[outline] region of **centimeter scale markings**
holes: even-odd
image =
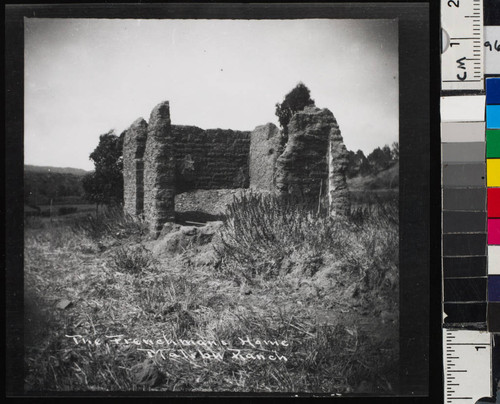
[[[483,0],[441,0],[442,53],[441,58],[441,90],[447,91],[473,90],[484,93],[484,75],[483,10]],[[459,325],[460,329],[449,329],[444,323],[443,336],[444,402],[448,404],[457,403],[475,404],[480,398],[492,396],[492,337],[489,332],[464,329],[468,325],[464,323]],[[457,110],[452,120],[465,130],[465,126],[471,124],[462,112]],[[450,294],[443,281],[443,304],[447,294]],[[474,186],[463,178],[462,188],[467,183],[467,188]],[[460,105],[469,101],[461,97],[450,97],[457,100],[462,99]],[[469,140],[469,142],[479,141],[484,143],[485,139],[482,135],[480,140]],[[464,255],[456,250],[456,256]],[[448,315],[444,312],[443,323]],[[464,233],[465,238],[472,235]]]
[[[468,330],[444,330],[443,335],[445,384],[445,403],[456,403],[475,404],[478,399],[492,395],[491,370],[491,334],[487,332]]]
[[[483,9],[482,0],[441,0],[442,53],[441,58],[441,77],[442,90],[483,90],[484,86],[483,72],[484,68],[483,59]]]

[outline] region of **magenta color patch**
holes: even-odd
[[[493,245],[500,245],[500,219],[488,219],[488,244]]]

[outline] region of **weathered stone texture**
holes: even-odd
[[[328,157],[329,166],[328,183],[328,203],[330,216],[347,216],[350,211],[350,197],[346,179],[346,173],[348,165],[348,153],[343,141],[339,127],[330,111],[333,120],[330,131]]]
[[[247,188],[249,184],[248,158],[250,145],[250,132],[216,129],[204,130],[194,126],[187,126],[173,125],[172,128],[175,144],[176,172],[176,183],[177,193],[198,189],[212,189]]]
[[[251,133],[249,163],[250,187],[257,189],[274,190],[274,185],[276,166],[276,162],[280,152],[281,140],[280,130],[273,123],[268,124],[256,127]]]
[[[320,109],[312,105],[295,114],[291,119],[288,125],[288,141],[284,151],[278,158],[276,164],[276,189],[281,194],[290,194],[311,201],[319,201],[328,195],[330,215],[346,214],[349,208],[349,196],[345,176],[347,165],[347,151],[345,147],[336,121],[332,113],[327,109]]]
[[[303,111],[297,112],[291,119],[288,125],[288,141],[284,151],[278,158],[276,164],[276,188],[279,194],[287,194],[313,201],[317,201],[321,195],[325,195],[328,175],[327,154],[329,137],[333,116],[328,110],[321,110],[315,107],[306,107]]]
[[[144,165],[143,158],[146,144],[147,132],[147,124],[144,119],[139,118],[126,130],[123,145],[123,168],[124,190],[124,209],[126,213],[133,215],[139,215],[143,213],[144,194],[143,179],[143,173]]]
[[[162,102],[153,109],[150,116],[144,159],[144,205],[145,219],[149,224],[151,233],[153,237],[157,237],[165,223],[169,221],[174,221],[175,217],[175,163],[174,138],[171,129],[169,102]]]

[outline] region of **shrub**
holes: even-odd
[[[133,248],[121,247],[116,250],[111,256],[110,265],[115,270],[132,274],[137,274],[149,269],[156,263],[150,251],[140,244],[139,246]]]
[[[272,195],[263,195],[250,192],[237,197],[228,208],[228,216],[221,233],[221,241],[216,248],[222,271],[239,279],[240,275],[251,282],[257,277],[267,278],[292,273],[310,277],[319,271],[339,268],[348,275],[350,284],[358,284],[366,301],[375,296],[387,297],[384,304],[392,304],[397,302],[397,292],[387,288],[387,280],[393,288],[398,279],[399,243],[397,198],[384,200],[374,199],[365,209],[356,211],[348,218],[330,218],[325,212],[310,208],[306,205]]]
[[[94,241],[98,241],[106,237],[110,237],[116,239],[124,239],[133,236],[137,236],[141,237],[147,234],[147,224],[141,219],[124,213],[121,207],[113,207],[105,210],[97,216],[89,215],[77,219],[73,222],[73,226],[74,231],[83,233]]]
[[[94,162],[95,170],[85,175],[82,179],[82,184],[86,199],[90,202],[100,204],[123,203],[123,164],[122,153],[124,133],[119,136],[115,135],[114,130],[112,130],[107,133],[100,136],[99,143],[89,157]]]
[[[226,262],[231,261],[245,271],[241,274],[248,278],[256,275],[273,276],[280,272],[282,261],[296,251],[307,249],[309,253],[314,255],[322,251],[334,249],[342,252],[343,239],[341,233],[344,223],[340,220],[335,220],[299,201],[289,198],[283,198],[270,194],[264,195],[252,192],[247,192],[236,198],[228,208],[227,219],[224,225],[221,238],[221,246],[217,251],[220,257]]]
[[[356,268],[361,277],[360,282],[364,292],[363,296],[367,302],[374,298],[381,299],[390,306],[397,306],[398,298],[397,289],[399,277],[399,214],[397,194],[391,194],[381,198],[376,196],[371,203],[366,205],[363,209],[352,211],[349,220],[351,233],[355,236],[359,246],[349,254],[348,265],[352,268]]]

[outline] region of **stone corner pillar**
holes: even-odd
[[[330,129],[328,153],[328,199],[329,213],[331,217],[339,217],[337,216],[347,217],[350,212],[350,196],[346,180],[346,172],[348,165],[348,153],[343,141],[339,127],[336,120],[332,115],[333,121]]]
[[[143,119],[139,117],[125,132],[123,146],[123,170],[124,192],[124,212],[134,216],[141,215],[143,212],[144,195],[143,178],[143,169],[144,165],[143,160],[147,134],[147,122]]]
[[[149,225],[150,231],[153,238],[157,238],[164,224],[175,220],[175,168],[174,137],[171,128],[169,102],[166,101],[159,104],[152,110],[148,125],[148,131],[146,145],[144,155],[144,209],[145,219]]]

